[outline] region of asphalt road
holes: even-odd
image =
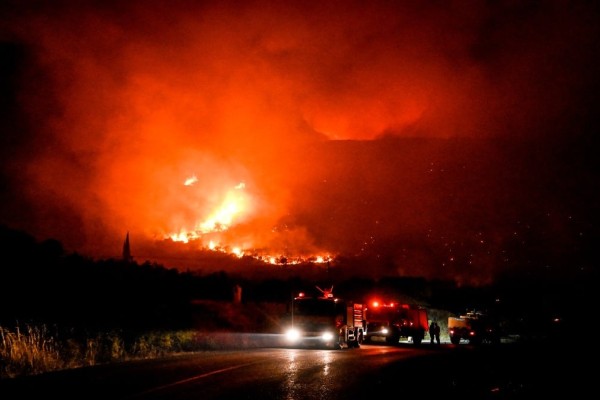
[[[215,351],[181,355],[155,360],[136,361],[56,372],[36,376],[0,381],[0,399],[35,399],[42,398],[65,399],[190,399],[200,400],[221,399],[320,399],[324,400],[353,399],[403,398],[410,395],[420,399],[526,399],[562,396],[578,398],[593,389],[591,376],[594,370],[582,361],[587,356],[585,348],[556,343],[524,343],[474,347],[469,345],[432,345],[427,343],[417,347],[411,344],[389,345],[364,345],[358,349],[329,350],[311,349],[265,348],[230,351]]]

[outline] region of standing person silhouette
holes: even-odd
[[[435,339],[438,345],[439,343],[440,345],[440,326],[439,326],[436,321],[434,324],[434,333]]]
[[[432,321],[429,327],[430,343],[433,344],[434,344],[435,336],[435,327],[437,324],[433,321]]]

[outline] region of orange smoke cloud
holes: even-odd
[[[34,206],[39,234],[58,237],[70,247],[102,257],[119,248],[125,230],[151,240],[210,231],[220,240],[253,248],[275,248],[281,251],[342,251],[366,245],[371,235],[346,234],[357,220],[364,225],[355,230],[374,229],[385,237],[403,237],[409,232],[423,232],[438,219],[440,210],[427,183],[427,169],[397,171],[393,154],[377,158],[371,175],[352,166],[361,153],[332,156],[322,145],[328,141],[384,141],[390,138],[488,138],[546,134],[545,129],[564,116],[590,73],[563,75],[573,62],[582,66],[590,57],[583,49],[595,28],[578,20],[586,9],[540,6],[540,10],[512,4],[425,4],[306,2],[295,6],[274,2],[138,2],[98,4],[68,1],[33,10],[15,6],[4,24],[11,40],[26,48],[29,56],[19,89],[29,117],[40,125],[30,126],[34,143],[20,149],[15,161],[23,164],[28,200]],[[374,220],[387,217],[406,230],[402,235]],[[398,199],[421,211],[420,216],[395,208]],[[241,207],[227,217],[213,215],[226,205]],[[387,207],[379,216],[362,209],[375,204]],[[435,155],[426,165],[447,159],[447,155]],[[362,197],[364,193],[386,198],[385,202]],[[564,55],[572,56],[570,64],[559,59]],[[551,46],[544,45],[548,36],[555,40]],[[338,195],[335,201],[327,198],[327,192]],[[576,33],[571,30],[574,22],[579,22]],[[242,181],[244,190],[233,189]],[[545,63],[550,56],[557,64]],[[193,175],[193,184],[184,184]]]

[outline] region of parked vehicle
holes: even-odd
[[[285,330],[286,342],[289,346],[330,348],[334,349],[351,348],[358,348],[364,339],[364,308],[362,304],[349,300],[340,299],[333,296],[333,287],[329,290],[321,290],[322,295],[311,297],[301,293],[292,300],[290,311],[290,326]]]
[[[367,316],[365,342],[372,343],[383,342],[389,344],[398,344],[401,339],[405,339],[417,345],[421,344],[428,329],[428,319],[427,310],[422,306],[410,304],[400,304],[395,302],[381,303],[378,301],[371,301],[367,310]]]
[[[498,324],[489,316],[483,313],[472,311],[458,317],[448,317],[448,332],[451,343],[458,344],[462,341],[466,341],[470,344],[495,343],[499,343],[501,339],[501,334]]]

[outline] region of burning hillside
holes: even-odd
[[[136,259],[161,260],[182,269],[198,264],[198,251],[267,263],[324,262],[342,256],[361,257],[387,273],[487,282],[499,271],[559,264],[589,266],[589,239],[594,233],[592,204],[596,204],[595,149],[586,143],[596,132],[598,109],[597,8],[594,2],[522,4],[518,2],[482,2],[478,3],[311,1],[297,3],[262,1],[56,1],[47,2],[4,1],[0,7],[2,116],[0,222],[44,238],[57,238],[69,249],[96,257],[115,257],[125,231],[131,231]]]

